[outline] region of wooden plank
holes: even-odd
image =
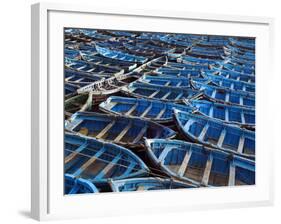
[[[167,81],[164,86],[169,86],[171,82],[172,81]]]
[[[134,144],[140,140],[143,136],[147,129],[147,125],[145,125],[141,130],[136,138],[134,139],[133,144]]]
[[[203,176],[201,183],[206,186],[208,185],[209,179],[209,178],[211,171],[213,161],[213,157],[212,154],[210,154],[207,161]]]
[[[148,97],[151,98],[152,98],[160,92],[160,90],[158,90],[154,92]]]
[[[229,173],[228,186],[234,186],[235,184],[235,173],[236,171],[235,166],[233,162],[233,161],[230,162]]]
[[[164,106],[160,112],[158,114],[155,119],[160,119],[165,112],[166,110],[166,106]]]
[[[225,102],[229,102],[230,97],[230,93],[226,92],[225,101]]]
[[[164,95],[161,99],[162,100],[166,99],[172,92],[170,91]]]
[[[84,65],[76,69],[79,71],[82,69],[83,69],[88,66]]]
[[[128,124],[122,131],[123,132],[120,132],[118,136],[114,139],[114,142],[119,142],[124,136],[132,126],[133,123],[131,119]]]
[[[141,115],[140,117],[142,118],[146,116],[146,114],[150,111],[152,107],[152,103],[150,103],[150,104],[146,109]]]
[[[243,105],[243,97],[241,95],[239,99],[239,103],[242,107]]]
[[[159,156],[158,158],[159,162],[162,162],[166,157],[169,152],[174,148],[176,147],[174,146],[167,145],[163,150]]]
[[[195,122],[191,117],[185,124],[184,126],[184,130],[188,128],[190,127],[188,126],[190,126]]]
[[[242,109],[241,114],[241,123],[244,124],[246,123],[245,118],[244,111]]]
[[[243,135],[242,135],[239,140],[239,144],[238,147],[237,152],[241,154],[243,153],[243,149],[245,140],[245,136]]]
[[[96,161],[100,155],[101,155],[105,152],[106,148],[104,147],[102,148],[93,156],[86,162],[77,170],[72,174],[75,176],[79,176],[85,169]]]
[[[182,92],[174,99],[177,100],[179,99],[183,96],[184,92]]]
[[[229,119],[229,110],[226,106],[225,109],[225,121],[227,121],[228,123]]]
[[[182,81],[179,81],[176,86],[176,87],[180,87],[182,83]]]
[[[208,121],[202,130],[199,136],[198,135],[198,140],[203,140],[204,137],[209,127],[209,124]]]
[[[105,133],[109,131],[109,129],[113,127],[113,125],[117,122],[114,120],[108,124],[95,138],[102,138],[102,137]]]
[[[88,142],[86,142],[80,146],[74,151],[66,157],[65,156],[64,162],[67,163],[71,160],[77,155],[84,149],[88,146]]]
[[[215,107],[211,106],[209,112],[209,116],[212,117],[213,117],[214,108]]]
[[[129,115],[137,108],[138,104],[139,103],[135,103],[130,109],[131,110],[129,110],[124,114],[128,116]]]
[[[94,179],[96,180],[104,178],[104,177],[117,163],[121,158],[122,156],[122,154],[118,154],[110,163],[109,161],[109,164],[101,171],[99,173]]]
[[[180,167],[178,171],[178,175],[181,176],[183,176],[185,172],[187,167],[192,154],[192,151],[187,152],[189,151],[187,151]]]
[[[223,142],[226,134],[226,129],[224,128],[221,133],[217,144],[219,146],[217,147],[222,147]]]
[[[234,90],[234,86],[235,87],[233,82],[232,81],[230,88],[232,90]]]
[[[216,94],[216,90],[214,89],[211,95],[212,98],[215,98]]]

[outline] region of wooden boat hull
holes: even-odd
[[[154,139],[146,139],[146,145],[149,156],[154,163],[159,165],[162,171],[163,171],[168,175],[179,180],[194,184],[200,186],[223,186],[246,185],[255,185],[255,162],[251,160],[224,152],[211,148],[204,147],[203,145],[187,142],[176,140]]]
[[[89,181],[82,178],[77,178],[74,176],[69,174],[65,174],[64,177],[64,184],[65,188],[64,193],[67,194],[73,194],[92,193],[99,193],[99,191],[93,183]]]
[[[215,120],[209,118],[205,116],[192,114],[184,112],[174,109],[174,113],[175,119],[177,126],[181,132],[187,139],[212,147],[241,156],[247,157],[253,159],[255,158],[255,132],[244,129]]]
[[[139,118],[135,118],[113,115],[96,113],[88,112],[76,112],[65,124],[66,130],[85,136],[119,144],[124,146],[137,147],[143,147],[143,138],[145,137],[154,138],[158,137],[163,138],[171,138],[175,136],[176,132],[168,128],[154,122]]]
[[[107,113],[116,114],[122,116],[137,117],[149,120],[160,123],[167,123],[173,121],[173,108],[176,108],[180,110],[188,112],[193,112],[194,108],[187,106],[171,103],[163,103],[162,101],[156,100],[145,99],[131,98],[111,96],[107,100],[103,102],[99,105],[99,109]]]
[[[105,182],[109,179],[116,180],[129,178],[146,176],[149,172],[148,168],[140,158],[129,150],[120,146],[114,144],[106,143],[105,142],[90,138],[67,133],[65,133],[65,146],[64,153],[65,151],[64,163],[65,173],[69,174],[77,178],[82,178],[93,183],[96,182]]]
[[[202,100],[194,100],[189,102],[188,101],[187,105],[197,108],[199,113],[208,117],[222,121],[227,123],[232,124],[238,125],[243,128],[243,127],[254,130],[255,128],[255,110],[242,107],[231,106],[223,104]]]
[[[229,90],[229,89],[218,87],[213,85],[209,85],[201,82],[198,82],[191,80],[191,83],[193,87],[199,91],[203,91],[204,95],[204,97],[214,102],[221,103],[229,105],[245,107],[250,108],[254,108],[255,106],[255,95],[252,93],[247,93],[240,91]]]
[[[202,92],[190,89],[178,88],[171,87],[155,86],[147,84],[134,82],[129,85],[121,90],[124,94],[135,97],[140,98],[144,98],[155,99],[163,101],[178,102],[183,102],[183,99],[195,99],[201,96]]]

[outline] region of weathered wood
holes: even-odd
[[[181,92],[175,99],[175,100],[179,100],[183,95],[185,93]]]
[[[242,107],[243,105],[243,97],[241,95],[239,99],[239,103]]]
[[[152,107],[152,103],[150,103],[150,104],[146,109],[141,115],[140,117],[142,118],[146,116],[146,114],[150,111]]]
[[[105,133],[109,131],[109,129],[113,127],[113,125],[117,122],[114,120],[108,124],[96,137],[97,138],[102,138],[102,137]]]
[[[224,128],[221,133],[217,144],[219,147],[222,147],[223,142],[227,131],[226,130],[225,128]]]
[[[192,119],[190,119],[185,123],[184,128],[185,129],[186,129],[194,123],[194,120]]]
[[[236,169],[234,164],[232,160],[230,163],[229,171],[229,175],[228,184],[230,186],[234,186],[235,184],[235,175]]]
[[[171,93],[171,91],[167,92],[161,99],[162,100],[166,99]]]
[[[229,110],[226,106],[225,111],[225,121],[227,121],[228,123],[229,119]]]
[[[242,109],[241,116],[241,123],[244,124],[246,123],[245,118],[244,111]]]
[[[137,136],[134,140],[133,143],[134,144],[140,140],[143,136],[147,129],[147,125],[145,125],[141,130]]]
[[[191,149],[189,152],[187,151],[180,167],[178,171],[178,175],[181,176],[183,176],[185,172],[187,167],[192,154],[192,153]]]
[[[225,102],[229,102],[230,94],[226,92],[225,98]]]
[[[239,153],[243,153],[244,144],[245,140],[245,136],[243,135],[242,134],[239,140],[239,143],[237,152]]]
[[[164,86],[169,86],[171,82],[172,81],[167,81]]]
[[[176,86],[176,87],[180,87],[182,83],[182,81],[179,81],[177,85]]]
[[[93,179],[99,180],[97,179],[102,179],[117,163],[121,158],[122,156],[122,154],[118,154],[103,170],[99,172],[99,174]]]
[[[215,98],[216,94],[216,90],[214,89],[211,95],[212,98]]]
[[[174,146],[167,145],[163,150],[158,158],[159,161],[161,162],[165,159],[167,155],[174,147]]]
[[[206,186],[208,185],[210,175],[212,166],[213,158],[212,154],[210,154],[207,161],[203,176],[202,180],[202,184]]]
[[[73,173],[74,176],[78,176],[88,167],[97,160],[100,155],[102,155],[102,153],[104,153],[106,149],[104,146],[103,148],[102,148],[93,156],[88,160],[77,170],[75,170],[77,171]]]
[[[88,146],[88,143],[86,142],[80,146],[74,151],[66,157],[65,156],[64,162],[67,163],[71,160],[77,155],[84,149]]]
[[[160,119],[165,112],[166,110],[166,106],[164,106],[161,111],[160,111],[156,117],[156,119]]]
[[[212,117],[213,117],[213,114],[214,108],[215,107],[211,106],[209,112],[209,116]]]
[[[160,90],[158,90],[154,92],[148,97],[151,98],[152,98],[160,92]]]
[[[124,114],[128,116],[129,115],[137,108],[138,104],[139,103],[135,103],[130,109],[131,110],[129,110]]]
[[[199,136],[198,135],[198,140],[203,140],[204,137],[209,127],[209,123],[206,123],[206,124],[202,130]]]
[[[114,140],[114,142],[119,142],[124,136],[132,126],[133,123],[131,119],[128,124],[120,133]]]

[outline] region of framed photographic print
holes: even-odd
[[[264,205],[272,203],[272,148],[266,119],[268,115],[266,90],[269,86],[269,80],[272,56],[272,19],[180,12],[147,11],[116,9],[98,9],[94,7],[41,3],[32,5],[32,216],[37,219],[69,218],[171,211],[194,209]]]

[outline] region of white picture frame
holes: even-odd
[[[271,64],[273,45],[273,19],[256,17],[207,14],[200,13],[138,10],[114,9],[103,9],[92,6],[39,3],[32,6],[32,150],[32,167],[31,171],[32,181],[31,214],[34,219],[41,220],[109,216],[132,214],[178,211],[197,209],[235,207],[243,207],[273,204],[273,148],[269,134],[266,130],[271,127],[267,121],[270,112],[267,106],[267,91],[270,87],[270,81],[266,78],[272,74]],[[125,30],[170,32],[207,34],[256,36],[256,71],[257,75],[256,90],[256,110],[257,114],[256,145],[257,150],[256,165],[256,186],[189,189],[185,190],[132,193],[117,193],[70,196],[63,196],[63,144],[63,50],[62,46],[63,40],[63,27],[74,27],[116,29]]]

